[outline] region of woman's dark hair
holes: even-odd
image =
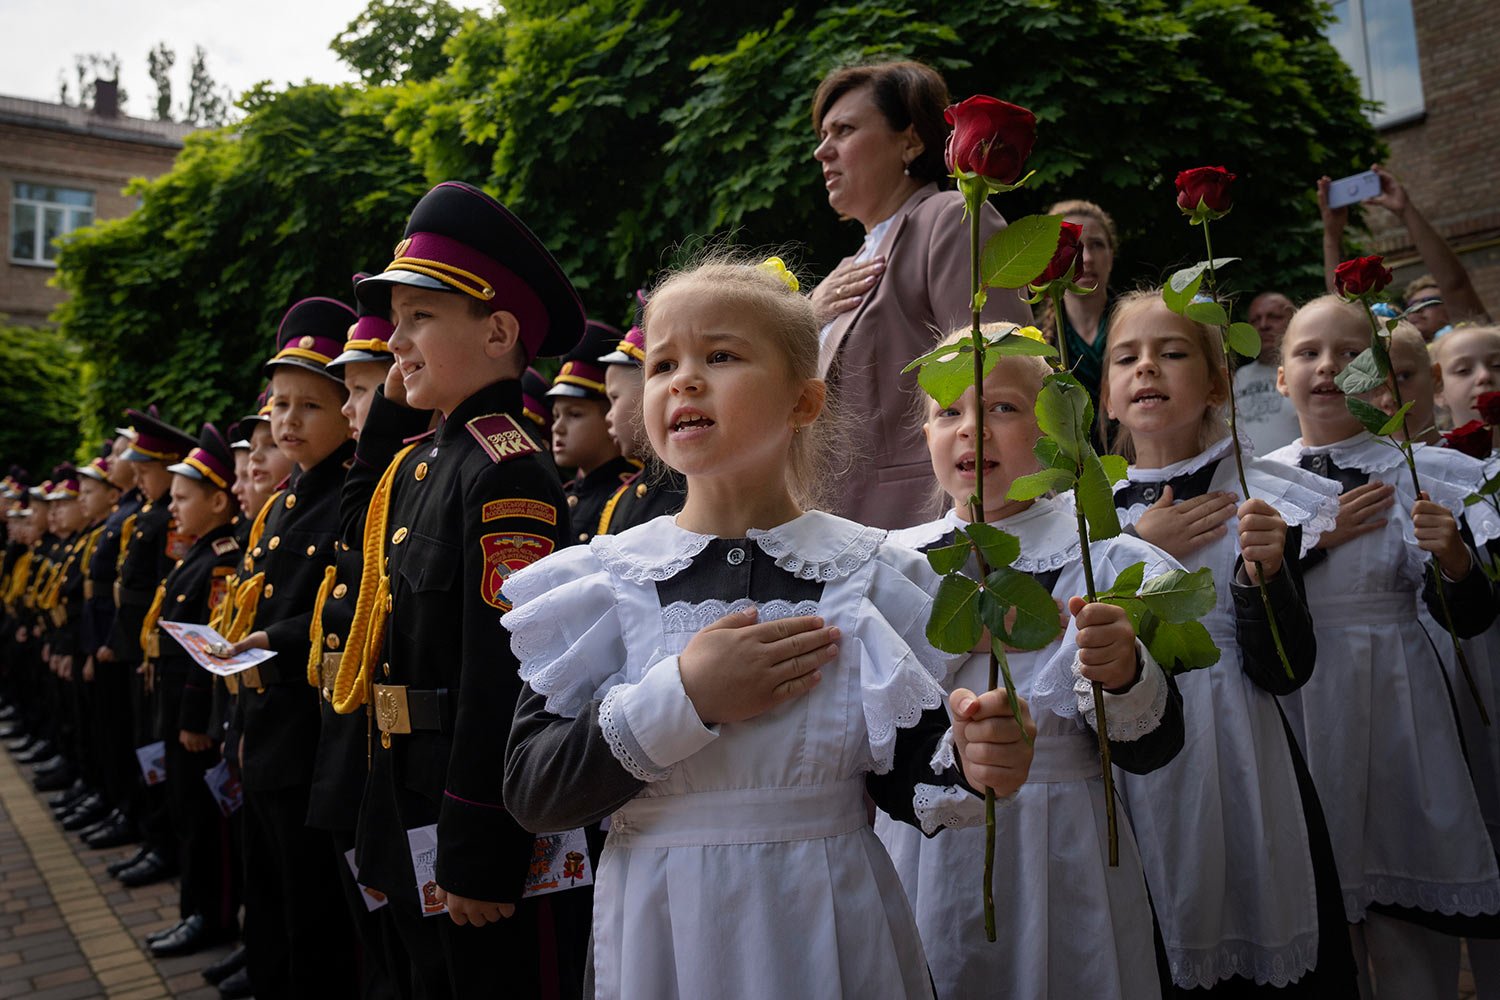
[[[847,66],[834,70],[822,80],[813,98],[812,121],[815,133],[821,135],[823,120],[831,107],[846,93],[867,85],[871,87],[875,104],[894,131],[901,131],[912,125],[923,144],[923,152],[908,166],[910,176],[922,182],[942,182],[949,175],[944,159],[949,128],[943,116],[950,99],[946,82],[936,70],[920,62],[903,61]]]

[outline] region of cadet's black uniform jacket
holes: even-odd
[[[587,543],[597,531],[601,516],[607,504],[626,482],[631,481],[641,470],[641,463],[618,456],[584,476],[575,478],[565,485],[573,531],[567,543]]]
[[[89,656],[109,642],[116,612],[113,587],[118,575],[124,527],[130,517],[139,513],[143,500],[139,491],[133,489],[123,495],[105,519],[102,532],[92,551],[86,571],[83,620],[80,624],[80,639]]]
[[[350,714],[338,714],[333,707],[333,684],[353,617],[363,565],[361,549],[357,543],[337,543],[335,582],[321,608],[320,630],[315,624],[314,636],[321,634],[320,646],[311,653],[316,657],[317,685],[322,716],[308,812],[309,827],[353,834],[364,794],[369,762],[372,726],[368,704]],[[362,533],[362,517],[357,527]]]
[[[103,527],[97,523],[74,534],[65,541],[62,548],[62,566],[53,584],[48,617],[48,641],[52,655],[74,656],[74,680],[81,683],[81,671],[86,653],[81,647],[79,626],[82,615],[86,561],[91,545]]]
[[[669,468],[656,469],[646,468],[639,471],[622,485],[606,505],[598,523],[597,534],[616,534],[664,515],[674,515],[682,510],[686,496],[686,480],[679,473]]]
[[[159,620],[201,624],[209,621],[211,613],[227,595],[227,583],[239,560],[241,551],[232,524],[225,524],[197,539],[166,578]],[[155,659],[155,679],[159,692],[158,738],[175,744],[180,731],[218,736],[208,731],[214,675],[200,667],[177,641],[162,632],[157,645],[160,653]]]
[[[306,669],[313,609],[326,567],[334,562],[339,530],[339,491],[353,451],[353,441],[343,444],[315,467],[294,475],[290,486],[272,500],[261,537],[248,556],[249,569],[240,576],[241,584],[263,572],[252,631],[266,631],[270,648],[278,655],[257,665],[261,682],[258,687],[243,673],[237,698],[235,728],[243,735],[242,784],[248,792],[310,785],[319,732],[318,694],[308,685]]]
[[[511,379],[485,387],[458,406],[436,432],[405,455],[395,473],[385,533],[392,608],[373,674],[374,684],[405,685],[436,706],[435,729],[414,724],[411,734],[391,734],[389,749],[377,738],[357,835],[360,880],[409,905],[417,901],[406,830],[437,822],[436,880],[443,888],[473,899],[503,902],[518,901],[531,860],[534,836],[515,821],[502,802],[502,768],[509,727],[522,682],[500,616],[509,609],[500,592],[505,576],[561,547],[569,536],[568,505],[551,458],[526,437],[520,383]],[[363,515],[375,486],[407,435],[425,426],[426,414],[393,405],[378,392],[359,442],[358,459],[346,486],[343,508],[346,531]]]
[[[116,582],[118,591],[117,612],[109,643],[120,663],[137,663],[144,657],[140,642],[140,633],[157,587],[166,577],[176,562],[186,554],[189,539],[177,533],[169,508],[169,495],[143,504],[122,544],[124,553]]]

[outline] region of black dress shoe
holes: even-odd
[[[151,942],[148,947],[152,955],[159,958],[190,954],[220,942],[224,936],[223,932],[216,934],[205,929],[204,918],[200,915],[194,914],[185,919],[168,935]]]
[[[60,817],[63,829],[69,831],[80,831],[95,824],[107,816],[110,808],[106,800],[96,792],[83,797],[69,812]]]
[[[0,739],[11,739],[25,735],[26,731],[23,722],[17,719],[12,719],[0,724]]]
[[[15,706],[6,702],[4,705],[0,705],[0,721],[9,721],[15,718],[18,714]]]
[[[109,864],[106,870],[112,876],[118,877],[121,873],[142,861],[150,850],[148,846],[143,845],[133,854]]]
[[[85,796],[90,794],[93,790],[80,778],[74,781],[68,788],[49,797],[48,804],[56,816],[72,810]]]
[[[242,1000],[253,996],[253,991],[247,969],[241,968],[218,983],[219,995],[226,1000]]]
[[[218,985],[235,973],[245,968],[247,957],[245,945],[240,945],[226,955],[203,969],[201,974],[204,979],[211,984]]]
[[[40,792],[57,791],[67,787],[71,782],[73,777],[71,767],[63,760],[60,765],[40,772],[36,776],[33,780],[33,787]]]
[[[120,882],[129,887],[139,887],[162,881],[175,875],[175,867],[152,848],[134,865],[122,871],[116,876]]]
[[[146,935],[145,940],[148,945],[179,933],[190,919],[196,919],[201,930],[202,919],[199,915],[180,919],[177,923]]]
[[[90,830],[85,832],[81,839],[86,846],[95,850],[122,846],[134,843],[139,839],[133,824],[119,810],[115,810],[102,822]]]
[[[29,746],[15,755],[15,759],[21,763],[34,763],[54,757],[56,753],[55,747],[50,741],[43,738],[35,741]]]
[[[14,755],[23,752],[31,747],[36,740],[34,735],[28,733],[26,734],[19,734],[14,738],[8,739],[6,743],[6,748]]]

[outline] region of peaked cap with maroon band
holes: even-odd
[[[163,421],[157,416],[132,409],[126,409],[126,416],[136,434],[130,445],[121,457],[125,460],[139,462],[152,461],[177,462],[194,446],[195,441],[189,434]]]
[[[80,487],[77,468],[70,464],[63,464],[54,469],[49,493],[46,498],[53,501],[78,499]]]
[[[598,360],[620,343],[621,335],[618,329],[598,321],[588,320],[583,338],[565,358],[551,389],[546,393],[548,397],[570,397],[602,400],[606,398],[604,365]]]
[[[206,482],[222,490],[229,491],[235,482],[234,462],[231,447],[224,437],[212,423],[203,423],[197,444],[181,462],[170,466],[168,471],[201,482]]]
[[[521,342],[528,358],[562,355],[574,347],[583,333],[584,311],[573,286],[547,249],[515,215],[481,190],[459,181],[439,183],[418,202],[386,271],[359,282],[356,288],[360,302],[377,314],[390,314],[391,288],[396,284],[468,295],[491,311],[508,311],[518,318]]]
[[[112,486],[108,477],[114,462],[110,456],[100,456],[93,459],[85,466],[79,469],[79,475],[97,482]]]
[[[342,367],[348,363],[370,362],[391,362],[395,359],[389,344],[395,325],[390,321],[388,302],[385,309],[379,309],[362,300],[357,302],[357,321],[349,330],[342,352],[327,365],[329,372],[342,377]],[[352,280],[356,290],[360,282],[370,277],[365,271],[354,274]]]
[[[344,303],[327,297],[310,297],[295,303],[283,317],[277,336],[278,351],[263,367],[268,378],[279,366],[294,366],[326,377],[342,385],[342,377],[327,371],[327,365],[343,348],[346,331],[358,319],[353,309]]]

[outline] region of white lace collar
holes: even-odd
[[[887,534],[881,529],[868,527],[819,511],[809,511],[788,522],[768,530],[750,529],[747,537],[775,561],[777,566],[802,579],[828,581],[847,577],[872,557]],[[669,579],[686,568],[716,537],[679,528],[672,515],[665,515],[615,536],[596,536],[589,544],[603,565],[626,579],[636,582],[657,582]]]
[[[1331,461],[1341,468],[1356,470],[1367,473],[1384,472],[1404,462],[1401,451],[1386,439],[1379,438],[1367,431],[1363,431],[1354,436],[1328,445],[1311,446],[1305,444],[1300,437],[1291,446],[1299,449],[1301,455],[1328,455]]]
[[[1114,485],[1116,490],[1123,488],[1127,483],[1164,482],[1176,477],[1195,473],[1213,462],[1229,455],[1231,451],[1231,438],[1227,434],[1194,457],[1159,468],[1144,468],[1134,465],[1129,466],[1127,478]],[[1241,434],[1240,441],[1242,455],[1247,459],[1254,455],[1253,443]]]

